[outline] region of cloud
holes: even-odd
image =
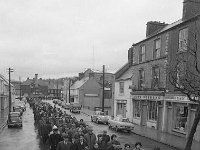
[[[47,0],[0,0],[0,50],[1,54],[0,65],[0,74],[7,66],[13,66],[16,70],[13,76],[19,76],[26,77],[37,73],[42,76],[58,76],[66,74],[72,74],[80,72],[84,70],[84,68],[91,67],[95,64],[95,68],[98,70],[105,64],[109,65],[111,70],[117,70],[127,62],[127,51],[132,44],[141,40],[145,37],[146,22],[152,20],[169,22],[170,23],[181,18],[182,6],[182,0],[132,0]],[[93,60],[93,47],[94,53],[95,63]]]

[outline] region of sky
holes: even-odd
[[[12,79],[19,80],[19,76],[23,81],[28,77],[33,78],[36,73],[42,78],[57,78],[78,75],[79,72],[84,72],[88,67],[98,71],[102,70],[104,64],[107,72],[115,72],[125,64],[128,60],[128,49],[135,43],[140,41],[145,38],[146,28],[147,21],[159,21],[168,23],[172,23],[182,18],[182,10],[183,0],[0,0],[0,73],[8,78],[8,73],[7,68],[11,68],[15,70],[11,75]]]

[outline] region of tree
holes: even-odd
[[[191,26],[190,30],[188,30],[188,34],[186,40],[179,41],[179,48],[181,43],[182,49],[180,49],[179,50],[176,56],[176,63],[171,65],[168,70],[169,72],[169,80],[171,84],[175,87],[175,89],[186,95],[190,101],[194,103],[196,105],[196,109],[195,116],[193,123],[190,130],[188,131],[189,133],[187,140],[186,147],[185,145],[185,150],[191,150],[194,135],[196,131],[196,129],[200,120],[200,35],[199,22],[197,19]],[[179,38],[180,40],[180,36],[179,34]]]

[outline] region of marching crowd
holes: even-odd
[[[83,119],[78,120],[59,108],[51,106],[49,103],[44,102],[37,100],[38,101],[32,100],[30,100],[29,103],[33,110],[35,122],[35,124],[38,128],[38,133],[40,136],[44,144],[49,144],[50,148],[50,150],[132,150],[131,145],[127,143],[123,147],[117,139],[117,135],[114,134],[110,136],[108,135],[106,130],[104,130],[102,134],[95,135],[92,128],[86,124],[84,123]],[[142,145],[140,142],[136,142],[133,150],[143,150]]]

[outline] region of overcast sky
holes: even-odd
[[[182,13],[182,4],[183,0],[0,0],[0,73],[7,77],[6,68],[10,67],[14,69],[11,77],[18,80],[20,75],[24,80],[28,77],[34,77],[35,72],[39,74],[39,77],[48,78],[54,78],[75,75],[83,71],[87,68],[93,68],[97,70],[102,70],[102,65],[105,64],[108,71],[114,72],[127,62],[127,52],[133,43],[138,42],[145,38],[146,28],[147,21],[158,21],[170,23],[181,19]]]

